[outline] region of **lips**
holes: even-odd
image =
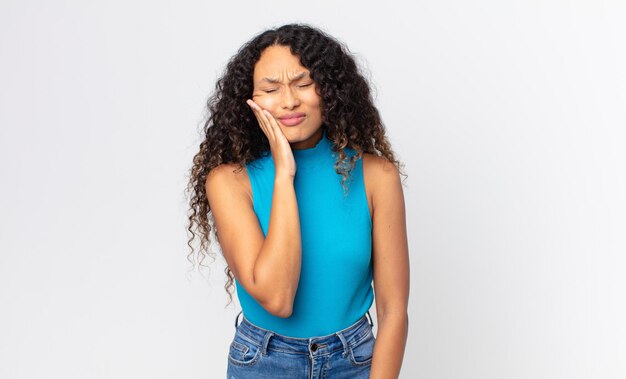
[[[286,115],[277,118],[281,119],[279,120],[284,120],[295,119],[300,118],[305,116],[305,113],[294,113]]]

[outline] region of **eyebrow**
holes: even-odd
[[[266,81],[264,82],[275,83],[279,83],[281,82],[277,79],[268,77],[264,77],[258,82],[260,83]],[[300,73],[291,79],[291,82],[301,79],[307,74],[306,72],[302,72]]]

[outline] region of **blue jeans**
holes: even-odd
[[[228,356],[227,379],[269,378],[274,379],[326,379],[354,379],[369,378],[375,340],[372,318],[369,311],[351,326],[329,335],[306,338],[287,337],[256,326],[244,317],[238,326],[237,321],[241,312],[237,315],[235,322],[235,334],[230,346]]]

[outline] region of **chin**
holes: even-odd
[[[286,137],[287,136],[299,136],[301,135],[297,127],[286,127],[282,130]]]

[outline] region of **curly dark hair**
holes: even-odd
[[[203,128],[204,139],[200,144],[198,153],[194,156],[186,193],[191,193],[187,232],[191,235],[187,243],[191,251],[186,257],[195,267],[193,241],[197,233],[200,237],[200,247],[197,253],[199,266],[207,255],[215,261],[215,254],[208,251],[211,228],[209,218],[210,206],[207,200],[205,182],[209,171],[223,163],[236,163],[240,171],[245,164],[262,156],[270,150],[269,143],[252,111],[245,102],[252,97],[254,67],[264,49],[273,45],[288,46],[292,54],[299,57],[301,64],[310,71],[310,76],[318,86],[321,98],[323,127],[338,156],[335,166],[336,172],[342,176],[341,183],[345,191],[345,183],[357,161],[365,153],[382,156],[395,165],[403,176],[402,164],[396,159],[385,133],[385,128],[373,100],[368,82],[360,72],[355,60],[346,46],[323,31],[306,24],[287,24],[274,29],[263,31],[244,44],[229,61],[223,74],[216,82],[215,91],[207,101],[208,115]],[[227,277],[225,288],[230,300],[226,306],[232,302],[231,286],[234,282],[234,276],[228,266],[224,269]],[[356,151],[350,158],[345,152],[346,148]]]

